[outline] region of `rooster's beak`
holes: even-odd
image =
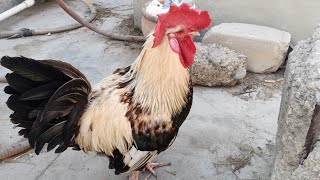
[[[200,33],[196,31],[192,32],[189,33],[189,35],[193,36],[191,37],[200,36]]]

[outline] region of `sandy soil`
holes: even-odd
[[[158,161],[171,161],[173,166],[157,169],[160,179],[266,179],[270,177],[278,115],[281,97],[283,70],[273,74],[263,75],[249,74],[241,84],[231,88],[215,88],[195,87],[194,104],[190,114],[183,126],[173,146],[159,156]],[[6,55],[15,56],[21,55],[37,59],[44,59],[48,58],[64,60],[78,67],[88,78],[92,83],[96,83],[115,69],[130,64],[137,56],[141,48],[141,44],[126,42],[113,41],[84,28],[73,31],[49,36],[32,37],[10,40],[0,39],[0,56]],[[86,179],[90,178],[97,179],[126,179],[128,174],[117,176],[107,168],[109,162],[106,158],[84,153],[68,150],[60,155],[52,152],[44,152],[39,156],[35,156],[32,151],[16,158],[7,159],[0,164],[0,179]],[[25,11],[1,23],[0,30],[7,30],[25,27],[37,28],[44,27],[53,27],[74,21],[69,17],[52,2],[48,2]],[[100,0],[94,0],[95,5],[98,9],[98,16],[94,24],[113,31],[131,34],[140,34],[133,27],[132,16],[133,12],[131,0],[125,0],[121,1],[113,0],[104,1]],[[18,129],[12,129],[13,125],[9,122],[8,117],[11,112],[6,106],[5,102],[8,96],[0,90],[0,149],[22,139],[17,134]],[[75,0],[68,3],[80,12],[85,6]],[[0,67],[0,75],[6,74],[5,70]],[[0,89],[5,88],[4,84],[0,84]],[[144,172],[143,177],[149,175]]]

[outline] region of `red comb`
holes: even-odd
[[[211,22],[211,19],[209,15],[207,10],[191,9],[190,10],[190,5],[186,3],[182,3],[179,7],[175,4],[171,4],[169,11],[167,13],[159,14],[158,17],[158,22],[156,26],[154,34],[155,38],[154,44],[153,47],[154,47],[158,46],[161,42],[165,34],[166,29],[175,27],[178,25],[180,25],[186,28],[189,32],[196,31],[203,29],[209,26]]]

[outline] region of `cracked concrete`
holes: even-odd
[[[190,115],[184,123],[174,144],[155,160],[164,162],[168,161],[172,162],[172,166],[158,169],[159,179],[191,179],[269,179],[271,174],[274,145],[281,94],[280,90],[276,91],[267,99],[251,98],[244,100],[229,93],[225,88],[213,88],[195,87],[194,102]],[[44,59],[48,58],[64,60],[79,68],[88,78],[92,83],[96,83],[104,77],[112,73],[114,69],[130,64],[138,56],[142,44],[113,41],[84,28],[73,31],[49,36],[32,37],[10,40],[0,39],[0,56],[6,55],[15,56],[21,55],[37,59]],[[0,164],[0,179],[63,179],[108,179],[123,180],[127,179],[128,173],[116,176],[113,171],[109,170],[107,158],[76,151],[68,150],[60,155],[49,152],[44,152],[37,156],[31,151],[17,158],[7,159]],[[0,23],[0,31],[24,27],[52,27],[66,23],[74,22],[51,1],[32,8]],[[106,17],[108,14],[93,22],[97,25],[112,28],[123,33],[128,32],[129,28],[125,29],[122,25],[129,26],[121,20],[132,18],[133,11],[131,0],[118,1],[114,0],[93,0],[102,7],[111,9],[113,17]],[[0,83],[0,148],[5,147],[21,139],[17,134],[18,129],[14,129],[8,118],[11,112],[4,103],[8,97],[1,90],[6,86]],[[238,170],[234,171],[236,159],[243,159],[252,151],[252,158]],[[86,7],[76,1],[69,1],[75,9],[80,10]],[[0,67],[0,76],[7,72]],[[143,173],[143,177],[147,176],[147,173]]]

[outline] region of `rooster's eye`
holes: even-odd
[[[181,34],[185,31],[181,30],[176,33]]]

